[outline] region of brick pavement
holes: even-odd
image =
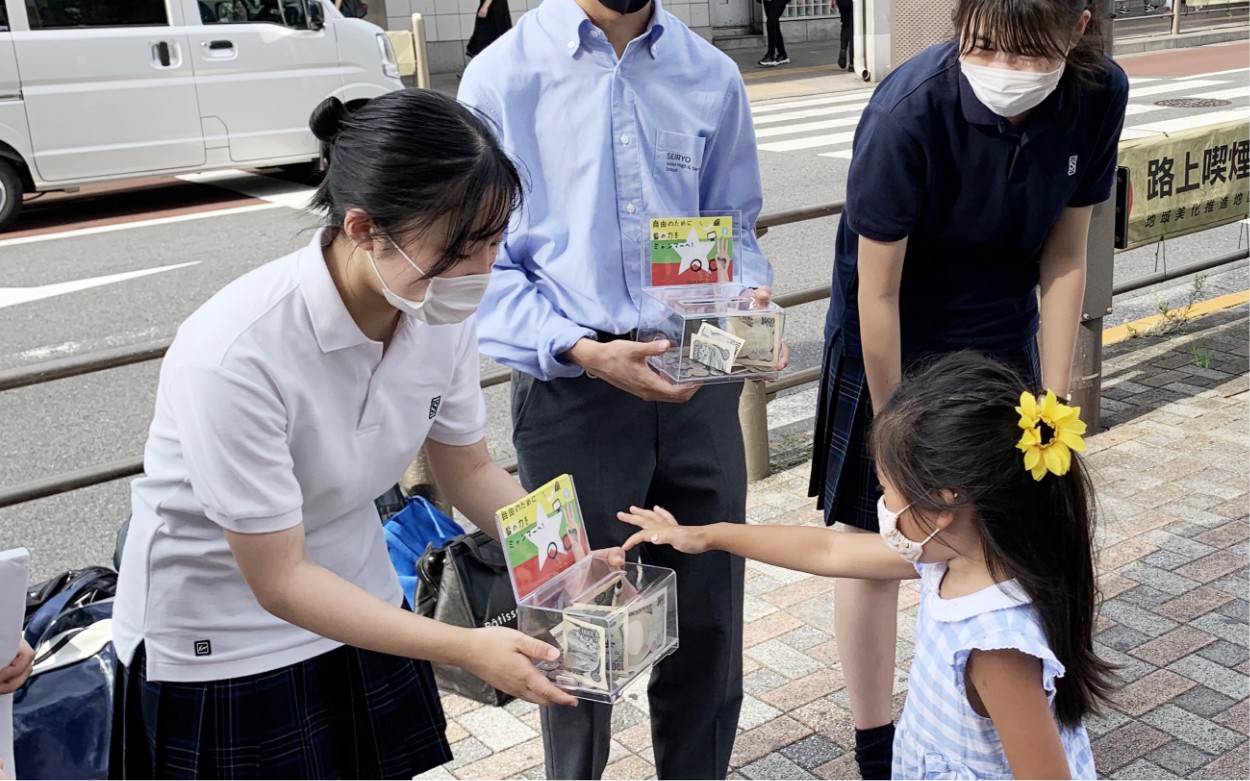
[[[1088,724],[1100,773],[1109,778],[1248,778],[1248,589],[1247,580],[1248,494],[1248,306],[1242,306],[1199,319],[1167,337],[1134,339],[1109,347],[1105,354],[1103,423],[1110,429],[1089,439],[1089,457],[1102,511],[1100,531],[1100,581],[1105,597],[1095,638],[1100,654],[1121,666],[1123,684],[1111,709]],[[832,581],[749,562],[745,611],[745,697],[731,778],[856,778],[848,703],[832,632]],[[490,709],[454,696],[445,699],[455,760],[423,778],[543,778],[537,708],[522,702]],[[638,682],[615,708],[611,758],[604,778],[646,778],[655,775],[644,685]],[[751,486],[747,521],[754,523],[820,523],[806,494],[808,464],[801,464]],[[902,707],[918,595],[914,583],[901,591],[899,658],[895,703]]]

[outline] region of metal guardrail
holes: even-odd
[[[1250,257],[1250,249],[1242,249],[1237,251],[1220,256],[1209,258],[1205,260],[1134,279],[1113,287],[1113,295],[1120,295],[1174,279],[1187,276],[1241,260]]]
[[[164,356],[173,340],[165,339],[136,346],[122,347],[0,371],[0,392],[159,359]],[[143,470],[142,458],[130,458],[111,462],[0,489],[0,508],[6,507],[141,474]],[[1213,268],[1250,257],[1250,249],[1235,252],[1128,281],[1114,287],[1113,293],[1117,295]],[[843,202],[835,202],[797,209],[781,211],[762,216],[757,223],[757,234],[762,236],[771,228],[841,214]],[[749,395],[757,405],[780,393],[817,381],[820,376],[820,367],[812,367],[787,374]],[[773,300],[780,306],[788,308],[829,298],[829,286],[819,286],[776,296]],[[748,444],[748,463],[754,462],[758,471],[761,446],[765,466],[767,462],[767,428],[765,423],[763,432],[753,431],[755,441]],[[483,389],[510,382],[511,371],[497,368],[482,375],[481,384]],[[516,472],[516,459],[511,459],[500,464],[511,472]],[[759,429],[757,412],[754,425],[749,428]]]

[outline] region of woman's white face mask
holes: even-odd
[[[390,288],[381,274],[373,254],[369,252],[369,259],[382,286],[384,297],[395,308],[431,325],[453,324],[465,321],[476,312],[489,284],[489,274],[476,274],[450,278],[442,277],[430,277],[423,301],[418,302],[401,297]],[[401,256],[424,277],[426,273],[397,245],[393,245]]]
[[[1037,72],[1004,67],[979,65],[968,62],[966,58],[961,58],[960,67],[978,100],[997,115],[1006,118],[1015,117],[1038,106],[1057,89],[1065,68],[1064,62],[1056,69],[1048,72]]]

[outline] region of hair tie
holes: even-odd
[[[1014,408],[1021,417],[1018,425],[1024,431],[1016,447],[1023,452],[1024,468],[1031,472],[1035,481],[1040,481],[1047,472],[1062,476],[1069,471],[1071,464],[1071,451],[1083,452],[1087,447],[1082,435],[1086,432],[1086,423],[1079,418],[1080,408],[1069,406],[1060,402],[1053,391],[1047,390],[1044,396],[1039,397],[1027,391],[1021,392],[1020,405]]]

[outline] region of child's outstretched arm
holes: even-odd
[[[629,513],[618,513],[618,519],[641,528],[623,544],[626,551],[643,542],[668,545],[681,552],[694,554],[712,550],[720,550],[780,567],[828,577],[895,580],[918,577],[915,568],[889,549],[877,535],[841,534],[826,528],[719,523],[702,526],[681,526],[669,512],[658,506],[652,511],[631,506]]]
[[[978,650],[969,653],[966,671],[966,687],[970,703],[978,713],[991,719],[999,735],[1014,779],[1071,779],[1071,772],[1056,723],[1042,684],[1041,661],[1036,657],[1014,649]]]

